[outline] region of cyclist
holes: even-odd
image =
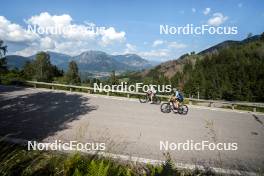
[[[183,97],[180,92],[176,89],[173,89],[175,93],[171,98],[171,99],[173,102],[175,108],[177,109],[179,105],[180,102],[183,102]]]
[[[149,102],[152,103],[153,103],[153,97],[155,96],[156,92],[156,91],[153,85],[150,85],[150,87],[147,92],[148,96],[149,96],[151,101]]]

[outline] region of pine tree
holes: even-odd
[[[34,78],[38,81],[50,82],[52,79],[52,66],[50,60],[50,55],[44,52],[39,52],[36,56],[36,58],[34,62],[33,61],[34,70],[35,68],[35,73]]]
[[[81,82],[80,77],[78,71],[78,67],[75,61],[71,61],[68,66],[68,70],[66,74],[66,77],[67,83],[72,84],[79,84]]]
[[[7,47],[1,39],[0,41],[0,73],[4,73],[8,70],[7,67],[6,58],[4,57],[7,51]]]

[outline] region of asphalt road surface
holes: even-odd
[[[83,143],[90,142],[104,142],[106,147],[106,152],[159,160],[164,160],[164,152],[169,152],[172,159],[176,162],[235,169],[245,169],[251,171],[264,168],[264,115],[221,109],[212,109],[204,107],[194,106],[189,106],[189,113],[185,116],[172,113],[167,114],[161,113],[159,105],[146,104],[142,104],[135,100],[131,100],[126,98],[110,97],[80,93],[75,93],[52,90],[4,86],[0,86],[0,136],[6,136],[28,140],[47,141],[61,140],[65,142],[76,140]],[[233,151],[213,151],[207,150],[203,151],[191,150],[160,150],[160,142],[177,143],[184,143],[188,140],[197,143],[204,141],[208,141],[214,143],[237,143],[237,150]]]

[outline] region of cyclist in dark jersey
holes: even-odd
[[[172,89],[176,92],[175,93],[172,97],[171,99],[173,100],[173,103],[176,109],[178,108],[179,104],[179,103],[183,101],[183,98],[177,89]]]

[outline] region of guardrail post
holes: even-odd
[[[256,112],[256,107],[253,107],[253,112]]]
[[[52,86],[52,90],[54,90],[54,86]]]
[[[108,90],[107,95],[108,96],[110,96],[110,92]]]
[[[128,98],[130,98],[130,94],[128,92],[127,97]]]
[[[190,99],[189,101],[189,105],[192,105],[192,101]]]
[[[70,92],[72,92],[72,88],[70,86]]]
[[[37,88],[37,84],[34,84],[34,88]]]
[[[231,106],[233,111],[234,109],[235,111],[235,105],[233,104]]]

